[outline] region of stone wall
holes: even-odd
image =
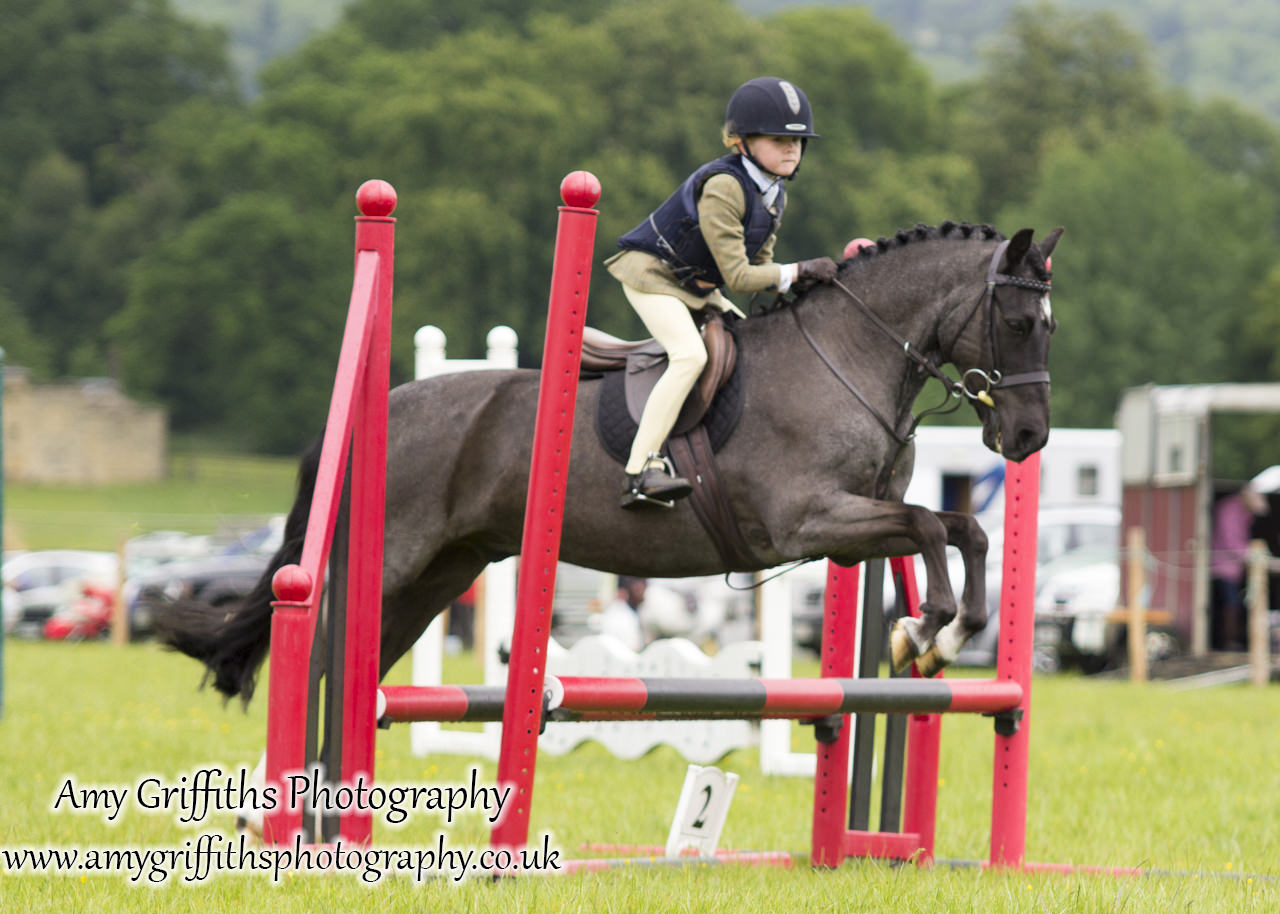
[[[163,408],[141,404],[127,397],[111,379],[92,379],[33,385],[24,368],[6,367],[4,371],[3,433],[4,437],[4,477],[9,482],[82,485],[158,480],[166,474],[168,417]]]

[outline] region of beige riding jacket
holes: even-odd
[[[779,290],[783,268],[771,261],[777,234],[776,229],[750,261],[747,257],[743,225],[746,203],[742,186],[736,178],[728,174],[716,174],[707,180],[697,204],[700,229],[730,292],[748,295]],[[670,295],[681,300],[693,311],[709,305],[742,315],[742,311],[726,298],[718,288],[710,288],[706,295],[700,295],[684,287],[676,280],[673,268],[661,259],[643,251],[620,251],[604,262],[608,272],[621,283],[641,292]]]

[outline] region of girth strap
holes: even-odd
[[[691,507],[709,536],[726,568],[732,571],[749,571],[762,567],[742,533],[730,502],[720,479],[714,455],[705,426],[699,425],[686,434],[669,438],[667,442],[668,451],[678,473],[692,483],[693,490],[688,499]]]

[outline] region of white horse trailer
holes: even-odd
[[[958,510],[972,513],[1001,512],[1004,500],[1004,458],[983,446],[980,427],[922,427],[917,432],[915,470],[904,501],[936,510]],[[1113,429],[1053,429],[1041,456],[1041,480],[1040,503],[1042,507],[1117,506],[1121,501],[1121,433]]]

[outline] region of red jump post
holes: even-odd
[[[1041,455],[1037,452],[1020,463],[1006,463],[1006,497],[999,641],[997,659],[997,680],[1019,683],[1023,697],[1015,718],[1016,730],[998,726],[995,741],[990,862],[991,867],[1024,867],[1028,784],[1030,705],[1034,646],[1034,600],[1037,548],[1039,491]]]
[[[946,711],[997,711],[994,761],[990,867],[1024,868],[1028,777],[1030,696],[1032,672],[1040,455],[1035,453],[1021,463],[1007,462],[1004,548],[996,680],[954,681],[949,688],[954,694]],[[832,742],[819,743],[814,807],[812,865],[833,868],[850,856],[908,859],[929,866],[934,857],[941,718],[937,713],[912,713],[909,720],[902,832],[847,830],[843,820],[848,801],[847,773],[850,751],[846,725]],[[852,675],[853,633],[857,621],[856,574],[832,566],[829,574],[823,640],[823,677]],[[894,559],[906,587],[905,602],[913,614],[919,602],[912,566],[904,560]]]
[[[348,618],[344,687],[342,781],[351,784],[359,775],[372,782],[379,654],[383,516],[384,512],[389,362],[396,192],[386,181],[368,181],[357,191],[355,277],[300,564],[281,567],[273,577],[274,611],[272,618],[266,780],[280,791],[280,806],[264,820],[264,841],[285,844],[303,827],[303,810],[289,804],[284,777],[304,770],[307,733],[308,674],[325,568],[333,538],[349,451],[352,471],[347,601],[352,608]],[[368,843],[371,836],[371,814],[359,813],[342,818],[341,835],[347,841]]]
[[[517,589],[517,627],[513,632],[497,777],[499,785],[512,785],[515,801],[491,832],[494,848],[519,848],[527,844],[538,738],[542,723],[544,677],[567,480],[597,213],[593,208],[601,194],[600,182],[588,172],[576,171],[564,178],[560,190],[565,206],[560,207],[523,538]]]

